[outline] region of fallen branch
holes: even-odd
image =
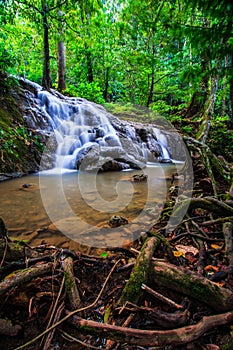
[[[176,303],[170,299],[155,291],[146,285],[144,284],[142,284],[142,289],[146,290],[149,293],[154,296],[158,299],[171,306],[179,309],[181,309],[184,307],[181,305]]]
[[[73,316],[68,319],[68,323],[75,327],[75,328],[100,335],[104,338],[113,340],[117,342],[141,346],[155,346],[159,347],[171,345],[179,345],[192,342],[200,337],[209,330],[233,322],[233,312],[227,312],[227,313],[204,317],[199,323],[175,329],[163,331],[161,330],[144,330],[111,325],[104,323],[99,323],[95,321],[83,319],[77,316]],[[65,314],[69,315],[68,310]]]
[[[16,348],[15,350],[19,350],[24,348],[32,344],[54,329],[55,328],[60,325],[65,321],[75,314],[89,309],[95,306],[96,304],[99,300],[110,278],[116,267],[120,261],[121,260],[117,260],[114,265],[111,269],[106,279],[105,280],[103,285],[99,293],[94,301],[94,302],[89,305],[86,306],[67,313],[66,311],[66,316],[59,320],[59,321],[48,328],[40,334],[31,340],[24,344]]]

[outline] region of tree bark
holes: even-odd
[[[58,45],[58,90],[61,92],[66,90],[66,52],[65,54],[66,50],[65,44],[63,40],[59,40]]]
[[[231,222],[227,222],[223,224],[223,232],[225,240],[225,257],[227,260],[228,264],[230,267],[233,266],[233,228],[233,223]]]
[[[46,274],[50,272],[54,269],[54,263],[49,263],[45,264],[39,265],[36,267],[28,268],[19,272],[12,274],[7,278],[1,282],[0,283],[0,295],[1,295],[7,292],[12,288],[18,286],[31,280],[36,277]]]
[[[66,289],[69,299],[72,311],[78,308],[81,303],[80,295],[79,294],[76,284],[73,268],[73,260],[70,256],[66,257],[63,263],[64,274],[65,280],[65,285]]]
[[[104,98],[106,102],[109,102],[108,90],[109,84],[109,75],[110,67],[108,67],[106,68],[105,77],[105,89],[103,95]]]
[[[42,21],[43,19],[43,31],[44,37],[43,35],[44,55],[43,74],[42,82],[42,86],[47,90],[51,90],[49,89],[52,88],[52,84],[50,72],[50,56],[49,37],[49,27],[47,13],[48,13],[48,9],[46,1],[44,1],[43,4]]]
[[[230,290],[220,287],[206,278],[201,276],[186,269],[182,267],[176,267],[176,266],[166,262],[153,262],[153,269],[150,275],[151,284],[156,283],[156,284],[170,289],[197,299],[200,302],[207,304],[214,309],[219,312],[225,312],[233,309],[233,294]]]
[[[142,248],[139,256],[134,267],[128,282],[127,283],[124,288],[119,301],[119,304],[123,304],[127,301],[134,303],[137,303],[139,299],[143,292],[142,285],[147,283],[148,274],[151,263],[151,259],[153,255],[154,251],[160,242],[159,237],[152,237],[146,241]]]

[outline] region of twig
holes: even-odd
[[[216,238],[204,237],[201,235],[196,234],[191,232],[184,232],[173,238],[169,239],[168,238],[169,243],[173,243],[179,240],[180,240],[185,237],[189,236],[202,240],[209,242],[222,242],[225,240],[222,238]]]
[[[61,294],[64,284],[65,278],[63,277],[61,285],[57,296],[55,304],[53,308],[53,310],[50,317],[48,324],[46,328],[48,329],[50,326],[53,320],[54,314],[57,308],[57,307]],[[41,347],[44,341],[45,341],[45,337],[44,336],[41,342]],[[48,336],[49,338],[49,333]]]
[[[66,320],[77,313],[84,311],[93,307],[99,300],[111,276],[116,267],[121,260],[122,259],[118,259],[110,271],[98,295],[96,298],[93,303],[87,306],[73,311],[68,314],[63,318],[59,321],[50,327],[34,338],[28,342],[14,349],[15,350],[19,350],[24,348],[32,344],[36,341],[55,328],[61,324]]]
[[[55,330],[56,331],[55,327],[47,336],[45,343],[44,342],[43,350],[48,350],[52,341],[54,334]],[[61,315],[64,308],[64,300],[58,308],[54,317],[54,323],[58,321],[59,320]]]
[[[84,342],[72,336],[64,331],[60,329],[59,328],[59,332],[60,332],[64,335],[67,340],[75,342],[80,344],[88,348],[93,349],[100,350],[100,348],[94,346]],[[102,346],[101,349],[104,349]]]
[[[184,308],[183,307],[182,305],[176,303],[170,299],[155,291],[146,285],[144,284],[142,284],[142,289],[146,290],[149,293],[154,296],[158,299],[173,307],[180,309]]]

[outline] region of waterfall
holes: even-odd
[[[165,134],[162,133],[160,129],[156,128],[153,128],[153,131],[161,148],[162,154],[161,156],[163,160],[168,159],[170,159],[170,155],[168,150],[167,147],[167,139],[165,135]]]
[[[133,168],[138,169],[145,167],[147,162],[158,162],[166,159],[170,159],[170,154],[168,150],[166,136],[158,128],[144,125],[139,123],[132,123],[121,120],[110,114],[101,106],[82,98],[68,97],[61,94],[52,89],[51,92],[45,90],[39,85],[25,79],[22,80],[27,101],[27,105],[24,118],[28,128],[35,130],[43,135],[52,136],[52,146],[46,147],[46,152],[43,153],[44,161],[41,166],[42,170],[49,169],[53,167],[61,169],[80,169],[81,161],[88,159],[85,166],[87,171],[93,171],[97,169],[105,171],[107,167],[102,167],[104,163],[108,163],[108,170],[116,170]]]
[[[86,149],[94,145],[107,146],[117,146],[121,147],[121,143],[114,128],[105,114],[105,112],[97,108],[87,101],[68,97],[61,99],[53,95],[47,91],[38,91],[38,98],[43,111],[47,116],[53,129],[57,144],[57,148],[55,158],[55,167],[60,168],[75,169],[78,154],[81,150]]]

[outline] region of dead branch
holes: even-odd
[[[179,309],[181,309],[184,307],[181,305],[176,303],[172,300],[157,292],[151,288],[144,284],[142,284],[142,289],[146,290],[149,293],[154,296],[158,299],[171,306]]]
[[[176,203],[174,209],[172,217],[169,219],[172,221],[176,221],[177,217],[181,216],[183,212],[183,208],[186,208],[189,204],[188,210],[199,208],[212,212],[219,216],[233,215],[233,208],[225,203],[216,199],[212,200],[214,199],[210,197],[205,197],[203,198],[198,198],[186,199],[182,201]]]
[[[68,319],[68,322],[76,328],[100,335],[104,338],[111,339],[117,342],[141,346],[156,346],[160,347],[170,345],[179,345],[192,342],[200,337],[209,330],[229,323],[233,321],[233,312],[227,312],[227,313],[204,317],[199,323],[175,329],[163,331],[161,330],[143,330],[111,325],[104,323],[99,323],[95,321],[83,319],[77,316],[73,316]],[[66,314],[70,314],[67,310]]]

